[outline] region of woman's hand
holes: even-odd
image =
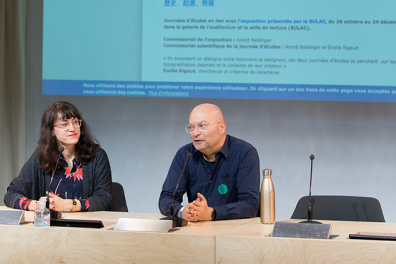
[[[63,199],[58,196],[54,194],[50,193],[49,196],[50,200],[50,204],[49,209],[57,211],[72,211],[73,207],[72,203],[72,199]],[[77,203],[73,211],[81,211],[81,204],[79,200],[76,200]]]
[[[39,203],[40,202],[36,200],[32,200],[29,205],[28,208],[29,211],[34,211],[37,207],[38,209]]]

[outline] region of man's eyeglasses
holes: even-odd
[[[69,124],[72,124],[74,128],[79,128],[81,126],[82,122],[82,120],[76,120],[78,119],[71,121],[70,122],[66,121],[62,121],[61,123],[54,125],[54,127],[58,127],[62,129],[67,130],[69,128]]]
[[[201,131],[207,131],[210,125],[222,123],[224,121],[219,121],[221,122],[211,123],[205,123],[203,122],[196,125],[191,124],[187,124],[185,127],[185,129],[188,134],[192,134],[196,128]]]

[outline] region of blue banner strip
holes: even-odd
[[[92,81],[58,80],[43,80],[43,94],[70,95],[120,96],[147,97],[178,97],[201,98],[242,99],[261,99],[284,100],[308,100],[331,101],[350,101],[373,102],[396,102],[396,86],[359,86],[337,85],[315,85],[293,84],[259,84],[237,83],[199,83],[177,82],[154,82],[112,81]]]

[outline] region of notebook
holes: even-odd
[[[71,219],[51,219],[50,222],[50,226],[72,227],[91,228],[100,228],[104,227],[102,221],[98,220],[89,220]]]
[[[358,232],[355,234],[349,234],[349,238],[352,239],[363,239],[380,240],[389,240],[396,241],[396,233],[386,233],[368,232]]]

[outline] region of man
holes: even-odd
[[[249,143],[226,134],[226,125],[221,109],[214,104],[202,104],[195,107],[190,114],[189,123],[185,128],[192,138],[192,143],[186,145],[179,149],[172,162],[159,199],[159,209],[162,214],[170,216],[172,197],[184,165],[187,159],[187,153],[193,154],[188,162],[175,195],[174,204],[174,215],[189,221],[220,220],[256,217],[259,206],[259,185],[260,181],[259,158],[256,149]],[[184,207],[180,204],[186,191],[189,203]]]

